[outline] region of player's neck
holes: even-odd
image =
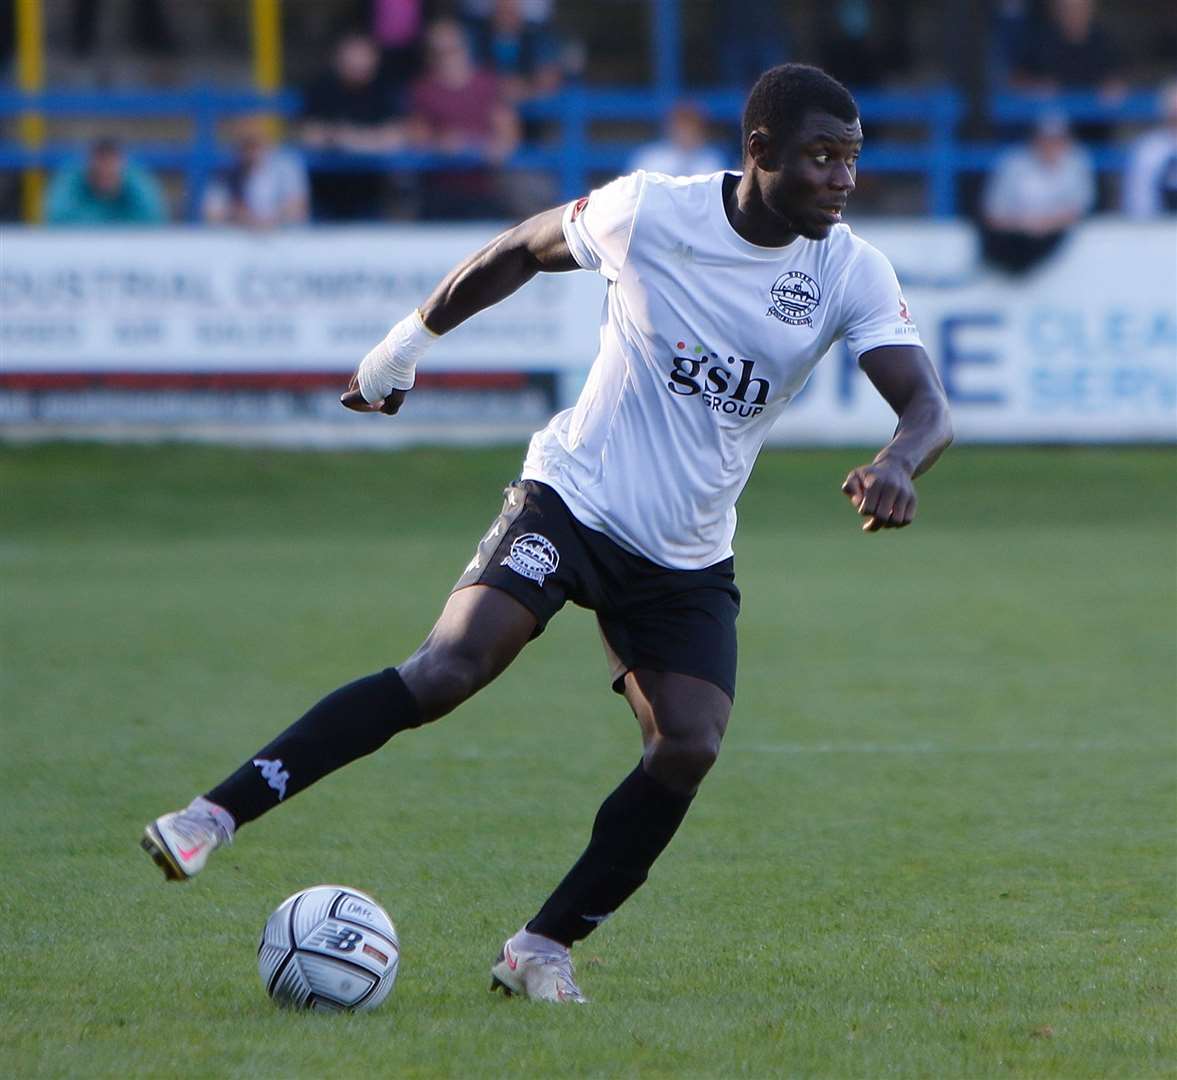
[[[733,230],[746,241],[761,247],[784,247],[797,238],[798,234],[764,205],[750,173],[746,172],[739,176],[729,173],[724,177],[723,200],[726,216]]]

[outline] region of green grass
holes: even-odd
[[[590,1007],[558,1009],[490,996],[486,968],[503,937],[530,915],[582,846],[597,804],[639,756],[636,725],[609,691],[592,616],[570,608],[500,681],[439,726],[408,734],[250,828],[193,884],[167,887],[136,845],[143,822],[211,785],[329,688],[404,657],[421,639],[518,466],[518,451],[335,455],[77,446],[0,451],[3,502],[0,1074],[27,1076],[1160,1076],[1177,1072],[1175,889],[1174,457],[1171,451],[953,451],[922,484],[922,519],[906,533],[863,536],[837,487],[857,453],[767,453],[742,501],[736,565],[744,593],[739,698],[723,756],[649,885],[576,954]],[[370,889],[394,914],[404,948],[399,985],[380,1011],[356,1018],[279,1014],[261,992],[253,955],[264,918],[291,891],[324,880]]]

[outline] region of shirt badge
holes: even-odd
[[[794,270],[779,276],[769,292],[773,304],[766,313],[787,324],[812,326],[812,315],[820,302],[821,296],[819,286],[813,278],[803,272]]]

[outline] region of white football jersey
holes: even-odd
[[[609,282],[601,321],[597,356],[575,407],[558,413],[531,441],[522,476],[551,485],[578,520],[630,550],[666,567],[697,570],[730,556],[736,524],[735,504],[774,422],[833,343],[843,337],[856,357],[879,346],[921,344],[887,257],[838,223],[823,242],[797,238],[785,247],[761,247],[748,242],[733,230],[723,206],[723,173],[682,179],[639,171],[616,180],[567,207],[563,221],[564,235],[579,266],[600,272]]]

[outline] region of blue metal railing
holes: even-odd
[[[232,161],[231,154],[217,139],[217,123],[236,115],[263,110],[289,117],[298,115],[300,96],[292,90],[269,96],[246,91],[199,87],[180,91],[52,91],[33,96],[0,88],[0,117],[35,111],[50,117],[85,116],[114,118],[177,117],[193,123],[189,139],[174,143],[131,142],[129,149],[144,165],[185,174],[188,218],[197,220],[207,179]],[[660,71],[664,78],[652,88],[593,89],[575,85],[548,99],[527,105],[525,116],[550,123],[559,133],[553,144],[526,144],[508,162],[512,167],[546,171],[558,177],[562,196],[572,198],[587,190],[594,176],[623,171],[636,145],[594,137],[591,124],[601,120],[659,122],[676,100],[677,67],[663,58]],[[957,211],[957,180],[961,175],[989,170],[1003,149],[1000,144],[963,142],[956,134],[964,105],[956,91],[941,87],[918,91],[869,91],[856,95],[867,127],[898,124],[924,128],[925,138],[916,142],[869,137],[863,157],[864,170],[922,176],[927,184],[926,209],[935,216],[951,216]],[[1112,102],[1091,93],[1070,93],[1049,98],[1002,93],[989,101],[990,119],[1001,124],[1025,124],[1051,108],[1078,120],[1145,122],[1158,116],[1155,96],[1138,92]],[[332,151],[309,151],[304,154],[309,168],[325,171],[386,171],[399,172],[480,167],[486,163],[479,155],[443,156],[413,151],[384,154],[355,154]],[[53,168],[78,155],[77,144],[50,143],[35,150],[10,140],[0,142],[0,169]],[[737,126],[745,97],[741,90],[709,90],[687,95],[713,120]],[[1092,154],[1099,170],[1122,168],[1123,153],[1115,147],[1100,147]],[[673,0],[657,0],[674,9]]]
[[[1047,112],[1061,113],[1072,121],[1147,122],[1157,120],[1159,113],[1156,93],[1137,91],[1113,97],[1088,91],[1068,91],[1054,94],[1043,94],[1000,92],[993,95],[988,104],[988,115],[991,120],[1002,123],[1031,123]]]

